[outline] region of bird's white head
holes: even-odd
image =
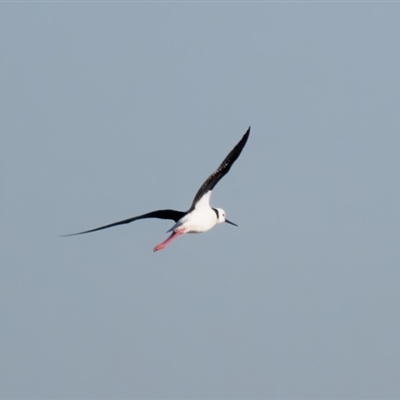
[[[226,214],[224,210],[220,208],[214,208],[215,213],[216,211],[217,217],[217,223],[221,223],[225,222],[235,226],[239,226],[234,223],[226,219]]]

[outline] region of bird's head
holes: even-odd
[[[234,223],[226,219],[226,214],[224,210],[219,208],[214,208],[215,213],[216,211],[217,217],[217,223],[221,223],[225,222],[235,226],[239,226]]]

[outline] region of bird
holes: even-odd
[[[154,218],[168,220],[172,220],[176,223],[166,233],[171,232],[170,236],[165,240],[154,247],[152,251],[156,252],[162,250],[172,241],[183,234],[190,233],[202,233],[208,231],[216,225],[224,222],[238,227],[238,225],[228,220],[225,211],[220,208],[215,208],[210,206],[210,199],[212,191],[219,181],[227,174],[234,163],[238,158],[246,144],[250,134],[250,125],[246,132],[241,139],[226,157],[215,171],[206,179],[197,192],[188,211],[184,212],[170,209],[162,209],[126,219],[96,228],[76,233],[61,235],[63,237],[81,235],[105,229],[143,219]]]

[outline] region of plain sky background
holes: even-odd
[[[371,398],[400,398],[400,3],[313,2],[265,3],[4,2],[0,4],[1,63],[0,222],[1,233],[0,306],[0,398],[12,398]],[[224,208],[238,228],[223,224],[205,234],[180,237],[160,253],[152,253],[153,246],[166,238],[172,221],[147,220],[79,237],[62,238],[58,235],[92,228],[160,208],[187,209],[200,185],[239,140],[250,124],[253,130],[240,158],[214,191],[211,205]]]

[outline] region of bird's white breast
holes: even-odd
[[[181,220],[179,226],[173,229],[184,229],[185,233],[200,233],[205,232],[209,230],[216,225],[217,221],[217,217],[215,211],[210,208],[201,208],[199,209],[195,209]]]

